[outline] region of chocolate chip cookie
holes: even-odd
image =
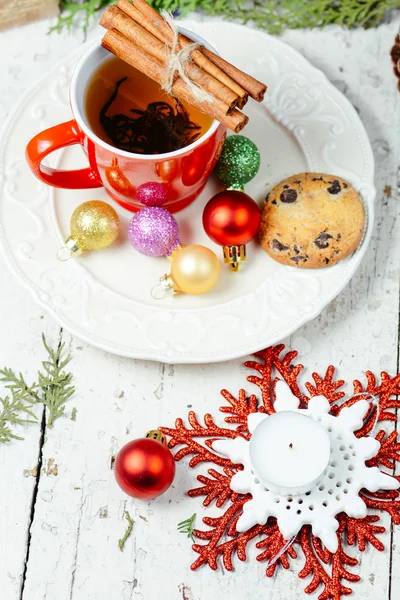
[[[283,180],[268,194],[262,215],[259,238],[264,250],[276,261],[288,265],[306,268],[319,268],[335,264],[353,252],[359,244],[363,235],[365,219],[363,206],[359,195],[351,185],[340,177],[318,173],[302,173]]]

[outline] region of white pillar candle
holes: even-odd
[[[269,490],[281,495],[297,495],[305,493],[311,490],[320,483],[328,467],[330,458],[330,442],[328,433],[318,422],[311,418],[294,411],[282,411],[270,415],[258,425],[252,435],[250,442],[250,457],[254,473]]]

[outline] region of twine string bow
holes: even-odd
[[[167,71],[165,81],[162,87],[168,94],[173,95],[172,87],[175,79],[176,73],[183,80],[197,100],[202,102],[213,103],[214,99],[212,95],[192,81],[186,73],[185,67],[188,61],[191,61],[191,55],[193,51],[199,47],[199,44],[194,42],[180,49],[179,38],[179,32],[172,15],[169,11],[161,10],[160,12],[170,28],[173,34],[173,43],[168,55],[166,66]]]

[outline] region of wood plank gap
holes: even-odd
[[[79,546],[81,529],[81,525],[83,513],[83,508],[85,503],[84,494],[84,490],[83,485],[81,491],[81,496],[79,518],[77,532],[76,542],[74,555],[72,569],[71,582],[69,599],[72,600],[73,596],[75,581],[76,572],[77,566],[77,562]]]
[[[40,479],[42,471],[43,452],[43,448],[45,440],[46,426],[46,409],[44,405],[43,408],[40,426],[40,433],[38,453],[37,471],[36,476],[35,484],[32,496],[30,515],[27,533],[27,541],[25,558],[24,562],[24,566],[21,583],[20,600],[23,600],[24,591],[27,573],[27,569],[30,555],[31,535],[31,529],[35,515],[35,511],[39,487]]]
[[[394,534],[393,521],[391,521],[390,532],[390,539],[389,560],[389,569],[388,590],[388,600],[391,600],[392,596],[392,580],[393,558],[393,550]]]
[[[388,600],[392,600],[392,583],[393,557],[394,531],[393,522],[391,519],[390,536],[389,564],[389,570],[388,593]],[[400,370],[400,292],[399,295],[399,306],[398,329],[397,356],[396,364],[397,366],[397,374]],[[395,424],[395,431],[398,431],[398,419],[396,419]],[[396,466],[395,464],[393,471],[393,475],[395,476]],[[398,418],[398,409],[396,409],[396,414]]]

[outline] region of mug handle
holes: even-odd
[[[36,177],[49,185],[60,188],[75,189],[95,188],[104,186],[97,171],[91,168],[76,170],[60,170],[49,167],[42,164],[43,159],[55,150],[71,145],[80,144],[81,138],[81,134],[75,120],[72,120],[52,127],[41,132],[31,139],[26,148],[26,159],[31,170]]]

